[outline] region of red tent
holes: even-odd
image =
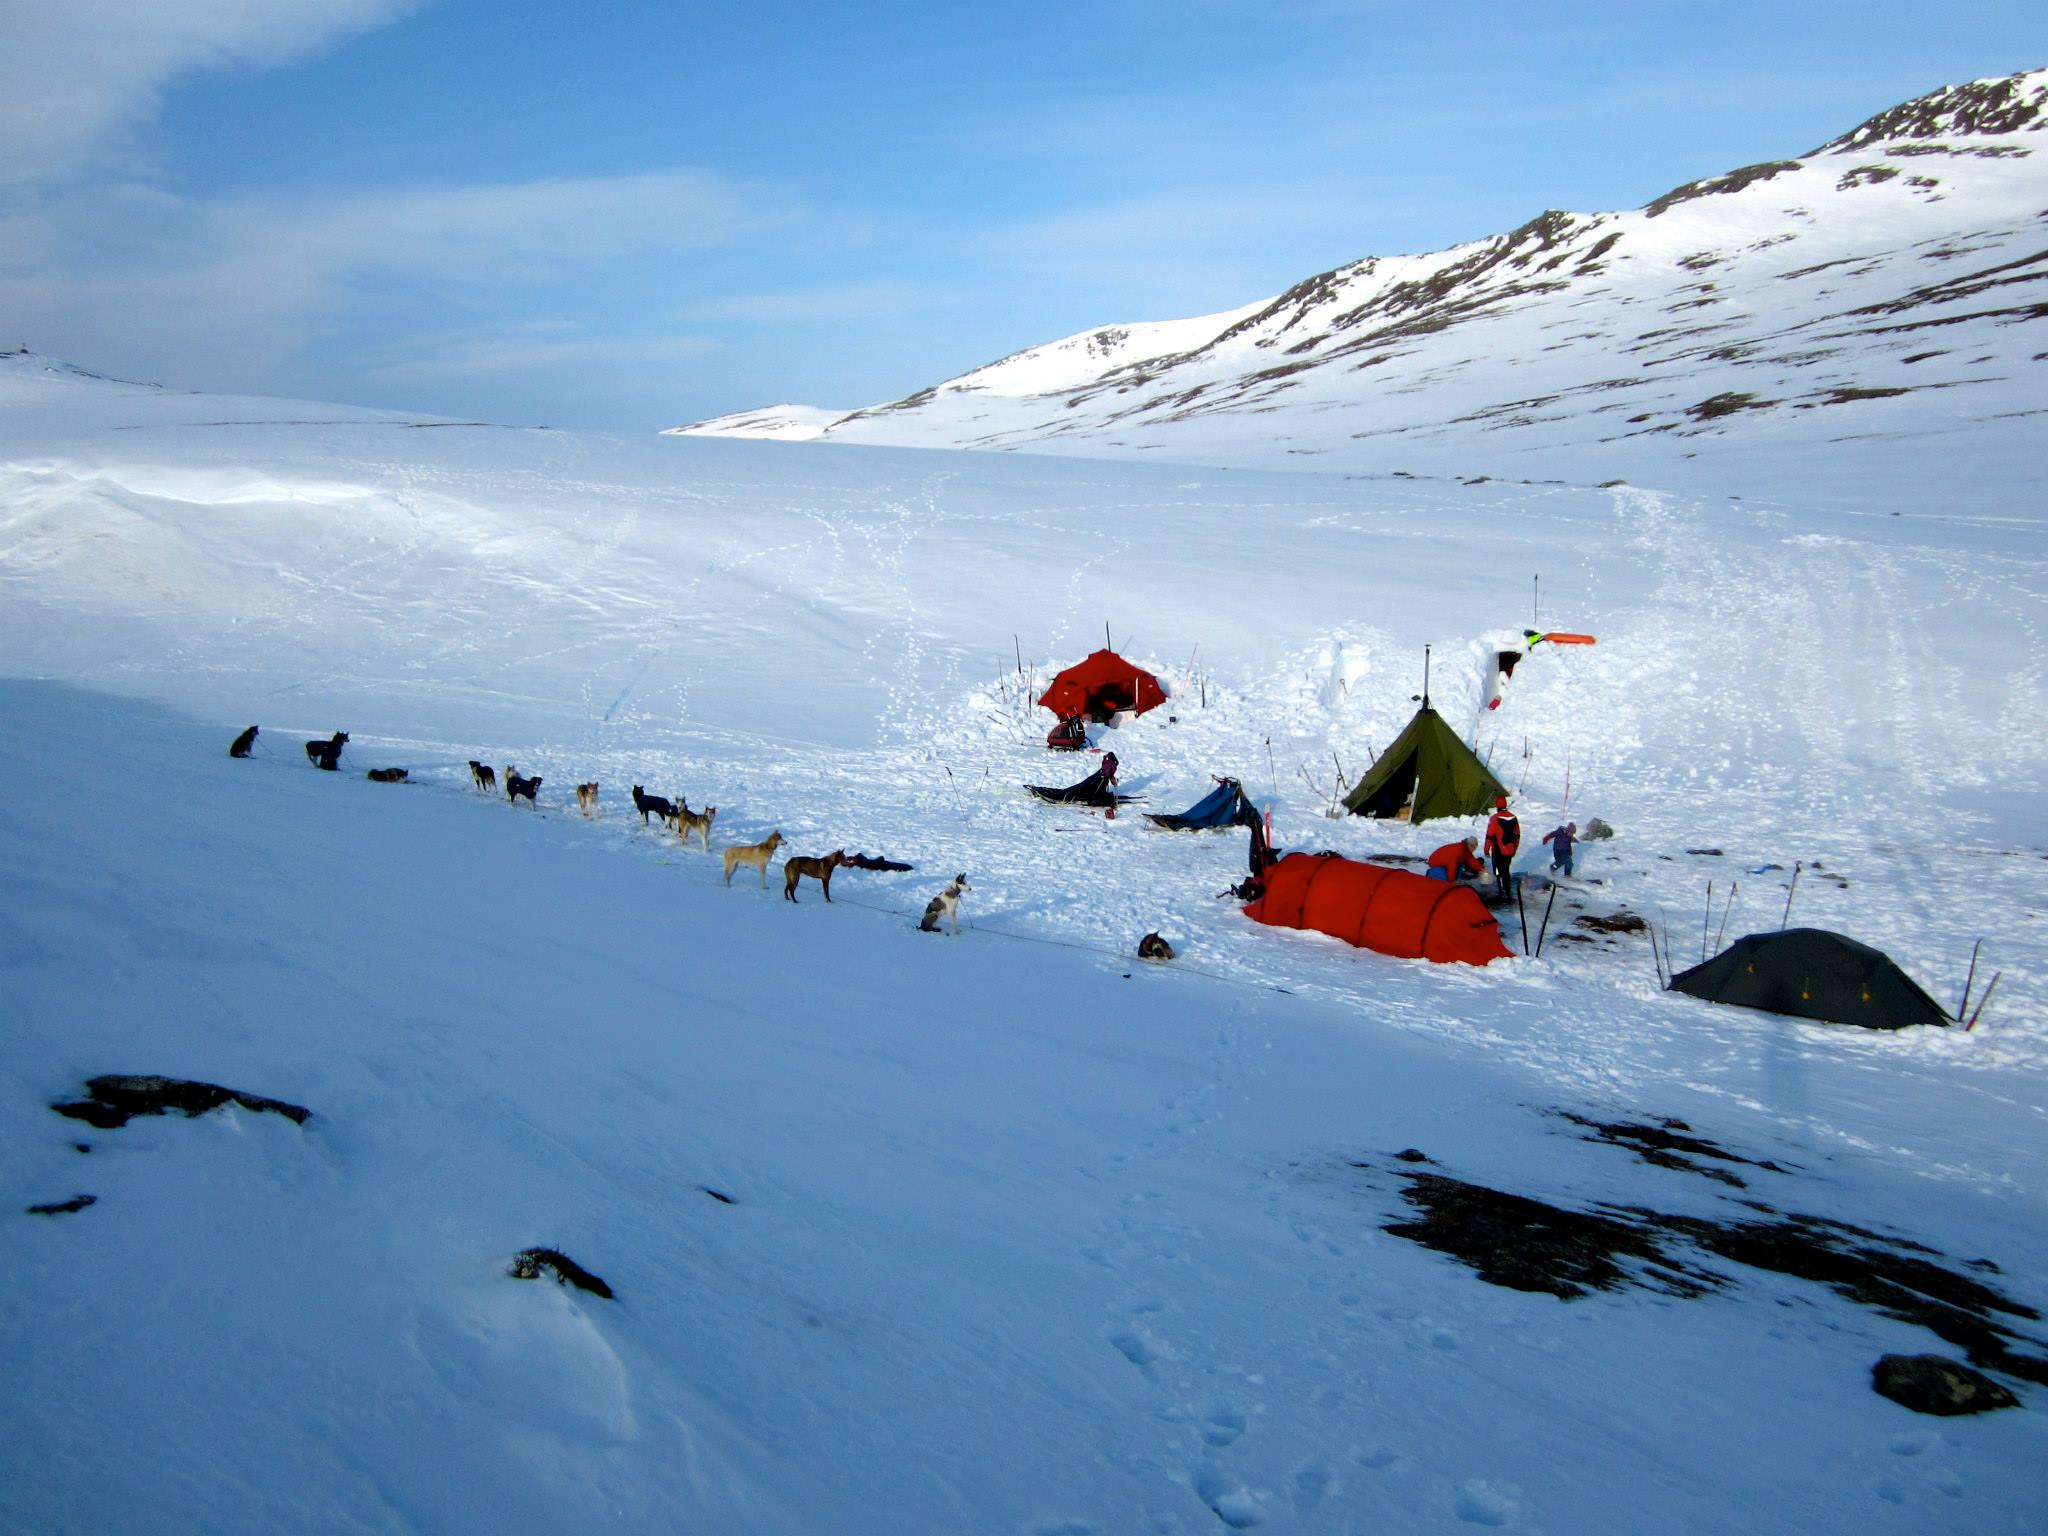
[[[1334,854],[1289,854],[1265,872],[1265,894],[1245,909],[1248,916],[1265,924],[1320,931],[1390,956],[1482,965],[1512,955],[1502,941],[1495,920],[1474,890],[1388,867],[1349,860]]]
[[[1156,677],[1111,651],[1103,648],[1057,675],[1037,703],[1053,711],[1062,721],[1078,717],[1106,720],[1113,713],[1124,708],[1141,715],[1167,701],[1167,692]]]

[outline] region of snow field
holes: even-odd
[[[89,1190],[101,1203],[67,1218],[15,1217],[21,1261],[0,1275],[0,1356],[16,1381],[0,1517],[27,1530],[481,1529],[515,1519],[653,1529],[1101,1532],[1241,1529],[2022,1530],[2042,1491],[2037,1413],[1937,1426],[1868,1392],[1875,1356],[1937,1342],[1804,1286],[1758,1279],[1703,1302],[1510,1294],[1378,1229],[1406,1209],[1385,1158],[1417,1146],[1453,1175],[1558,1199],[1722,1213],[1741,1195],[1586,1142],[1552,1112],[1679,1117],[1722,1144],[1788,1166],[1749,1194],[1995,1261],[2019,1301],[2042,1295],[2043,755],[2042,550],[2026,506],[1900,519],[1826,507],[1799,481],[1765,504],[1618,489],[1377,480],[679,439],[631,443],[131,390],[8,366],[0,388],[0,651],[7,669],[0,811],[0,954],[15,1007],[0,1113],[12,1209]],[[1537,961],[1433,969],[1253,925],[1215,895],[1243,873],[1243,834],[1175,834],[1031,803],[1016,787],[1088,771],[1039,745],[1050,717],[1017,707],[1012,635],[1036,681],[1099,644],[1103,621],[1175,699],[1106,739],[1150,810],[1182,810],[1227,772],[1272,806],[1282,845],[1416,856],[1466,829],[1325,819],[1333,752],[1353,777],[1411,715],[1427,641],[1435,702],[1519,788],[1529,844],[1558,820],[1606,817]],[[1579,912],[1638,911],[1693,953],[1706,880],[1743,882],[1730,935],[1775,924],[1793,859],[1805,860],[1794,917],[1880,944],[1947,1000],[1978,935],[2004,980],[1983,1028],[1868,1036],[1659,994],[1646,945],[1561,942]],[[796,907],[630,812],[630,785],[719,807],[713,847],[782,830],[798,852],[864,849],[917,863],[909,876],[846,871]],[[306,1129],[235,1111],[87,1135],[44,1106],[113,1070],[203,1077],[311,1106]],[[1591,652],[1537,651],[1481,720],[1485,652],[1523,625],[1538,570],[1544,623],[1599,633]],[[558,1245],[619,1288],[616,1306],[500,1275],[513,1251]],[[544,776],[538,814],[469,788],[468,758]],[[972,880],[959,940],[914,932],[925,899],[959,869]],[[312,771],[299,741],[348,729],[342,774]],[[1163,969],[1130,958],[1156,926],[1186,957]],[[577,817],[571,787],[601,781],[603,817]],[[226,741],[255,720],[260,756],[231,763]],[[370,766],[407,766],[414,784],[366,784]]]

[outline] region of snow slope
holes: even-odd
[[[1606,480],[1757,494],[1819,459],[1836,486],[1882,496],[1887,478],[1868,462],[1876,445],[1908,443],[1957,467],[1939,486],[1948,495],[2040,498],[2039,425],[2048,406],[2041,319],[2048,314],[2043,236],[2048,204],[2048,69],[1946,89],[1893,109],[1799,159],[1768,162],[1676,188],[1636,211],[1590,214],[1548,210],[1512,232],[1426,255],[1366,258],[1304,280],[1276,298],[1206,319],[1103,329],[1035,348],[898,401],[843,415],[820,433],[834,441],[1159,457],[1200,464]],[[723,418],[678,431],[746,432],[745,418]]]
[[[0,1091],[7,1210],[96,1193],[73,1215],[7,1215],[15,1261],[0,1272],[0,1528],[25,1531],[486,1530],[519,1518],[578,1529],[1059,1533],[1210,1530],[2023,1531],[2048,1490],[2039,1404],[1973,1421],[1921,1420],[1869,1391],[1876,1356],[1948,1346],[1815,1285],[1720,1262],[1726,1286],[1697,1301],[1640,1289],[1569,1301],[1502,1288],[1381,1228],[1410,1214],[1396,1152],[1419,1148],[1445,1174],[1543,1198],[1731,1220],[1761,1203],[1923,1243],[2039,1311],[2047,1298],[2048,835],[2041,507],[1855,507],[1809,477],[1758,500],[1634,488],[1401,480],[670,437],[631,441],[123,386],[17,356],[0,362],[0,775],[0,952],[10,1001]],[[1151,809],[1183,809],[1222,771],[1245,779],[1286,845],[1414,857],[1463,827],[1364,825],[1319,813],[1410,714],[1427,643],[1434,700],[1519,789],[1531,837],[1567,815],[1616,825],[1559,900],[1544,956],[1472,971],[1403,963],[1250,924],[1216,894],[1242,873],[1242,836],[1179,836],[1032,804],[1014,786],[1081,771],[1041,750],[1035,687],[1099,642],[1103,622],[1176,698],[1109,740]],[[1664,996],[1640,936],[1595,943],[1578,918],[1639,912],[1696,954],[1706,884],[1742,883],[1729,934],[1776,925],[1798,859],[1795,918],[1876,942],[1951,1000],[1976,937],[2000,988],[1980,1029],[1853,1034]],[[718,806],[715,843],[786,833],[799,852],[865,848],[919,865],[782,898],[631,816],[629,784]],[[238,1111],[90,1133],[46,1109],[102,1071],[193,1075],[310,1106],[306,1128]],[[1672,1118],[1756,1164],[1742,1189],[1589,1140],[1564,1111],[1603,1121]],[[1592,652],[1536,654],[1497,716],[1479,710],[1482,658],[1525,621],[1539,572],[1542,622],[1599,633]],[[615,1303],[502,1277],[513,1252],[558,1245],[618,1288]],[[958,869],[974,882],[960,939],[914,932],[923,901]],[[470,757],[544,776],[538,813],[472,791]],[[348,729],[342,775],[315,774],[298,742]],[[1906,502],[1940,473],[1903,446],[1888,467]],[[1153,927],[1183,953],[1162,970],[1127,958]],[[605,814],[578,819],[568,789],[594,777]],[[262,752],[231,763],[226,740],[254,720]]]

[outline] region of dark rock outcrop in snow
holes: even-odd
[[[79,1194],[66,1201],[33,1205],[26,1208],[27,1214],[50,1215],[76,1213],[96,1203],[97,1197],[90,1194]]]
[[[1882,1357],[1873,1368],[1873,1388],[1881,1395],[1924,1415],[1951,1416],[1986,1412],[2019,1405],[2014,1394],[1980,1372],[1947,1357],[1930,1354],[1908,1356],[1892,1354]]]
[[[614,1293],[606,1282],[558,1250],[546,1247],[536,1247],[524,1250],[516,1255],[508,1272],[513,1279],[535,1279],[544,1270],[552,1272],[560,1284],[571,1284],[606,1299],[613,1299]]]
[[[102,1075],[87,1081],[88,1100],[53,1104],[54,1111],[105,1130],[118,1128],[135,1116],[164,1114],[175,1110],[193,1118],[231,1102],[251,1112],[274,1112],[302,1125],[310,1116],[310,1110],[290,1103],[208,1083],[149,1075]]]
[[[1577,1210],[1435,1173],[1389,1167],[1414,1217],[1384,1224],[1382,1230],[1454,1257],[1490,1284],[1577,1300],[1596,1292],[1638,1288],[1682,1298],[1700,1297],[1732,1286],[1726,1265],[1811,1282],[1888,1318],[1924,1327],[1965,1352],[1975,1366],[2048,1386],[2048,1358],[2014,1348],[2040,1344],[2015,1332],[2011,1320],[2039,1321],[2039,1312],[1998,1292],[1985,1278],[2000,1272],[1988,1259],[1950,1268],[1944,1256],[1920,1243],[1822,1217],[1777,1211],[1758,1201],[1744,1200],[1744,1217],[1728,1220],[1664,1213],[1636,1205]],[[1376,1163],[1353,1161],[1348,1166],[1373,1174]]]

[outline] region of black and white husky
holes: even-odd
[[[929,902],[920,924],[920,931],[938,932],[941,920],[949,921],[954,935],[958,933],[957,909],[962,895],[970,890],[966,875],[962,872],[943,891]]]

